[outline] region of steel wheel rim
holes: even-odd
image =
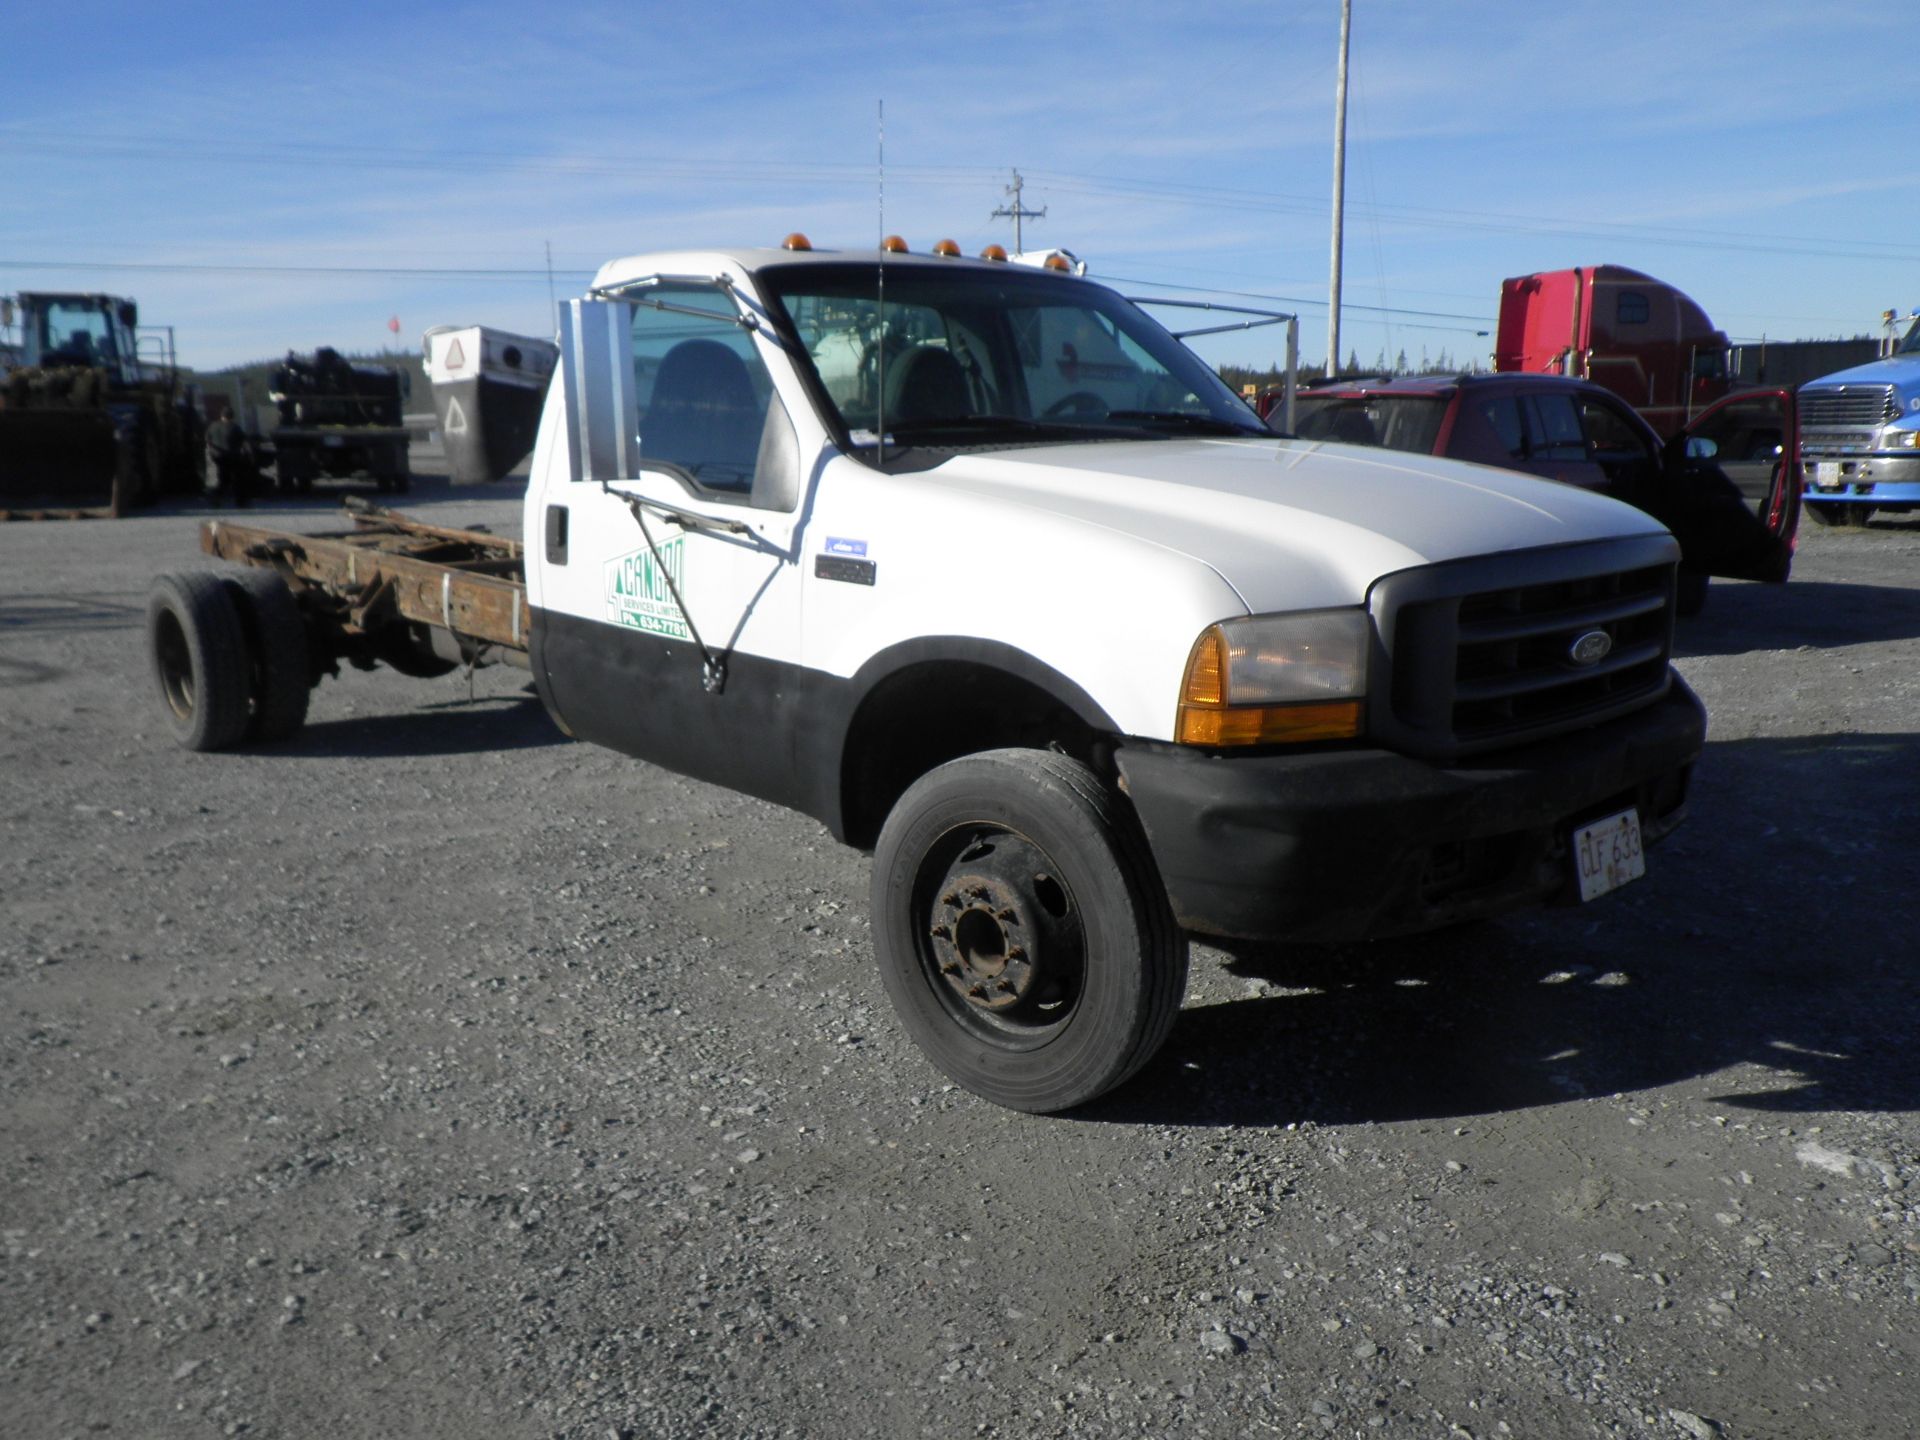
[[[195,697],[191,652],[182,626],[177,616],[170,611],[164,611],[159,617],[156,629],[155,647],[164,697],[173,713],[182,721],[191,720],[194,711]]]
[[[928,990],[951,1018],[973,1036],[1004,1050],[1029,1050],[1050,1042],[1067,1026],[1085,997],[1086,933],[1074,891],[1048,852],[1030,837],[996,824],[981,822],[951,828],[929,848],[915,879],[913,921],[921,967]]]

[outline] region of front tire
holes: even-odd
[[[1872,506],[1851,502],[1815,501],[1807,500],[1804,507],[1821,525],[1840,528],[1865,527],[1874,511]]]
[[[1135,1074],[1164,1043],[1184,994],[1189,954],[1147,850],[1120,798],[1082,763],[1047,751],[1001,750],[961,758],[933,770],[908,789],[887,818],[876,849],[873,876],[873,918],[877,956],[888,995],[906,1030],[938,1069],[975,1094],[1011,1109],[1048,1114],[1091,1101]]]

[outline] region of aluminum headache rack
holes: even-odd
[[[345,633],[369,634],[397,623],[417,623],[445,630],[462,639],[509,651],[526,652],[529,628],[522,543],[483,531],[436,526],[355,498],[345,502],[354,530],[307,535],[215,520],[204,522],[200,546],[206,554],[236,563],[273,568],[286,577],[307,610],[322,608]]]

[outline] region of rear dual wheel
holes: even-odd
[[[215,751],[245,742],[287,739],[304,723],[311,682],[305,626],[285,581],[269,571],[245,571],[229,576],[201,573],[163,575],[154,583],[146,610],[149,661],[170,727],[181,746],[196,751]]]
[[[1046,1114],[1085,1103],[1119,1085],[1141,1068],[1165,1041],[1183,997],[1189,953],[1150,857],[1119,797],[1081,762],[1046,751],[1002,750],[964,757],[936,769],[911,786],[889,815],[876,848],[873,879],[875,941],[884,984],[906,1030],[937,1067],[965,1088],[1008,1108]]]
[[[304,725],[312,687],[308,639],[302,614],[285,580],[274,571],[248,568],[221,577],[232,596],[247,643],[249,666],[249,721],[245,737],[248,741],[271,742],[290,738]]]
[[[147,609],[147,637],[151,666],[174,737],[187,749],[205,752],[230,747],[244,736],[250,717],[249,662],[246,640],[233,596],[218,576],[202,573],[162,575],[152,586]]]

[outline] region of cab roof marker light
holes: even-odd
[[[931,251],[934,255],[946,258],[959,258],[962,252],[957,243],[949,238],[936,242]]]
[[[882,242],[881,249],[887,253],[898,254],[909,253],[909,247],[904,238],[898,235],[889,235]]]
[[[980,254],[981,259],[992,262],[1006,262],[1008,258],[1006,250],[999,243],[993,243],[985,247]]]
[[[788,251],[807,252],[813,249],[808,238],[804,233],[796,231],[788,234],[782,242],[781,248]]]

